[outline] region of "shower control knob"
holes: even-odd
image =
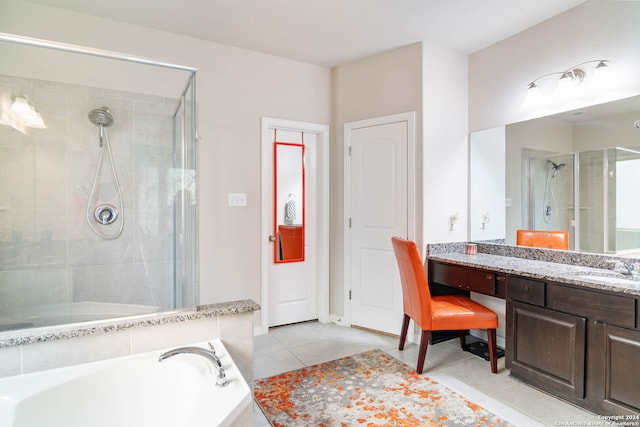
[[[103,225],[111,224],[116,221],[117,217],[118,217],[119,213],[118,209],[114,206],[106,204],[96,206],[94,213],[94,219],[99,223]]]

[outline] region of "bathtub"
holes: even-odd
[[[0,379],[0,425],[10,427],[56,426],[75,427],[152,426],[156,427],[219,426],[231,426],[249,407],[252,411],[252,397],[250,389],[220,340],[211,340],[222,362],[229,384],[223,388],[216,387],[216,374],[211,372],[207,359],[191,354],[181,354],[159,363],[158,359],[163,350]],[[189,344],[207,349],[207,342]]]

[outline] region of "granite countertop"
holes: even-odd
[[[463,253],[452,252],[448,253],[429,254],[428,259],[441,261],[471,267],[491,269],[498,272],[551,281],[604,291],[622,293],[631,295],[640,296],[640,277],[620,274],[608,269],[598,268],[536,260],[482,253],[471,255]]]
[[[260,306],[252,300],[241,300],[222,303],[198,306],[193,308],[133,316],[123,318],[94,321],[56,326],[19,330],[0,333],[0,348],[9,347],[32,343],[57,340],[69,338],[136,328],[152,326],[235,314],[249,313],[260,310]]]

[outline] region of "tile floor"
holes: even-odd
[[[570,425],[597,425],[597,416],[528,386],[512,378],[504,366],[504,358],[500,358],[498,364],[498,374],[491,374],[488,362],[460,349],[458,339],[429,346],[423,374],[436,380],[519,427]],[[407,344],[402,352],[397,349],[397,338],[358,329],[314,322],[272,328],[267,335],[255,337],[254,376],[258,379],[378,348],[412,366],[416,365],[418,348],[416,344]],[[255,426],[267,426],[271,425],[254,402]]]

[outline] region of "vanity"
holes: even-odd
[[[564,251],[530,250],[534,259],[484,253],[480,248],[477,255],[467,255],[462,252],[428,253],[427,268],[430,286],[434,295],[476,292],[506,300],[506,365],[513,377],[558,397],[602,415],[620,415],[635,416],[640,414],[640,278],[628,276],[609,270],[604,257],[596,256],[582,265],[540,260],[555,253],[562,255]]]

